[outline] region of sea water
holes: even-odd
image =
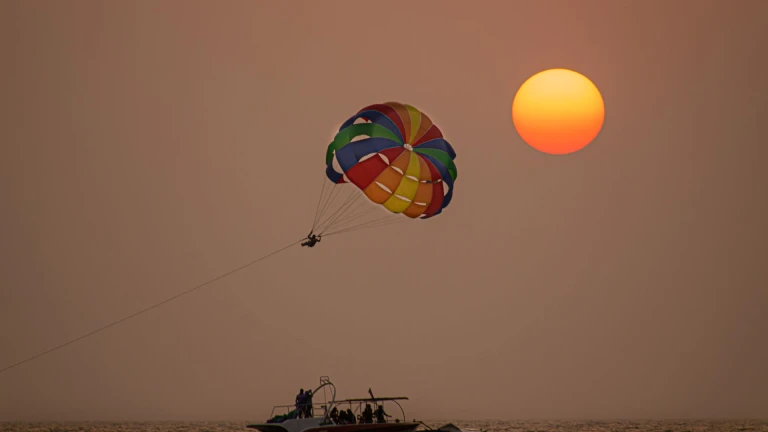
[[[537,432],[541,431],[576,432],[697,432],[703,431],[724,432],[768,432],[768,420],[709,420],[607,421],[549,421],[543,420],[531,421],[478,421],[439,420],[425,422],[429,427],[436,428],[447,423],[451,423],[468,432]],[[130,431],[163,432],[228,432],[233,431],[246,432],[253,429],[246,429],[247,422],[60,422],[8,422],[0,424],[0,432],[126,432]]]

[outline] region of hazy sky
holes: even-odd
[[[457,152],[458,179],[452,204],[439,217],[329,238],[313,249],[296,247],[161,308],[0,375],[0,420],[29,419],[265,419],[273,405],[291,403],[299,388],[317,385],[320,375],[330,375],[344,398],[365,395],[369,386],[379,395],[408,395],[408,418],[768,417],[768,303],[766,161],[768,2],[762,1],[349,1],[0,1],[0,197],[0,368],[185,290],[306,235],[314,216],[327,145],[342,122],[367,104],[396,100],[422,108],[440,127]],[[587,149],[566,157],[546,156],[524,145],[512,126],[510,108],[516,89],[532,74],[551,67],[568,67],[589,76],[604,94],[607,116],[603,131]]]

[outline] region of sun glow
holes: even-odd
[[[604,101],[597,87],[586,77],[574,71],[563,69],[551,69],[535,74],[524,82],[515,96],[512,106],[512,115],[513,123],[520,137],[530,146],[542,152],[555,155],[570,154],[583,148],[593,141],[602,128],[605,116]]]

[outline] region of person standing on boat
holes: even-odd
[[[305,414],[307,418],[312,418],[313,416],[312,403],[312,396],[313,396],[312,392],[309,388],[305,393]]]
[[[351,409],[347,409],[346,414],[346,416],[348,424],[356,424],[356,419],[354,414]]]
[[[390,417],[384,410],[382,405],[378,405],[378,406],[375,412],[377,423],[386,423],[386,421],[385,416]]]
[[[300,389],[300,393],[296,396],[295,407],[296,405],[296,413],[300,419],[305,411],[304,404],[305,397],[304,388]]]
[[[366,406],[364,410],[362,415],[362,419],[361,423],[373,423],[373,413],[372,408],[370,404],[366,404]]]

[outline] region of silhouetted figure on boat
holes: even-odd
[[[390,417],[384,410],[382,405],[378,405],[378,406],[375,412],[377,423],[386,423],[386,421],[385,416]]]
[[[340,410],[338,415],[339,419],[339,424],[345,425],[350,423],[349,422],[347,416],[347,412],[344,409]]]
[[[301,242],[301,246],[314,247],[316,243],[320,242],[322,237],[313,233],[310,233],[307,237],[307,238],[302,244]]]
[[[362,419],[361,423],[373,423],[373,412],[372,408],[370,404],[366,404],[366,406],[362,414]]]
[[[307,390],[305,394],[305,414],[306,418],[310,418],[313,416],[312,403],[312,397],[313,395],[311,390]]]
[[[346,417],[348,422],[348,424],[356,424],[356,418],[354,414],[351,409],[347,409],[346,413]]]
[[[330,418],[334,423],[338,424],[340,423],[340,419],[338,410],[335,406],[331,411],[330,414]]]
[[[304,407],[305,393],[303,387],[301,390],[300,388],[300,392],[296,397],[295,404],[297,415],[298,413],[298,418],[301,418],[303,413],[304,413]]]

